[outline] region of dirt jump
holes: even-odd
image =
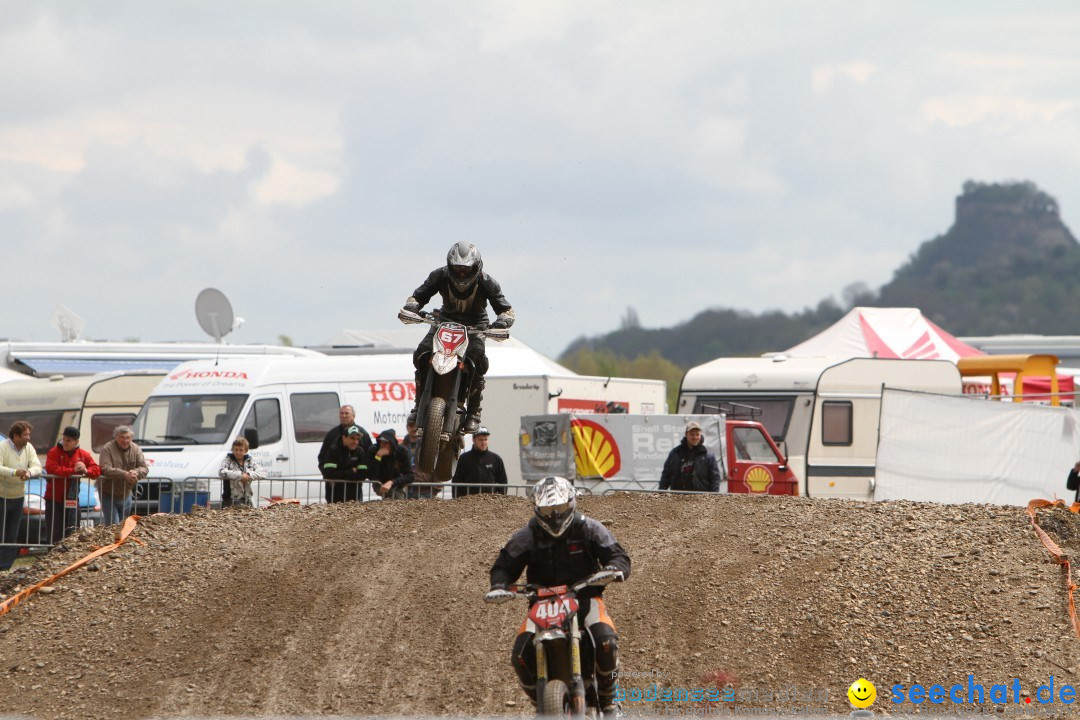
[[[0,714],[72,719],[206,716],[523,715],[532,711],[508,662],[512,641],[524,614],[524,602],[484,606],[490,565],[501,545],[530,517],[530,505],[520,498],[485,495],[450,501],[405,501],[221,511],[145,518],[132,535],[145,544],[127,543],[0,616]],[[607,525],[632,556],[633,576],[604,593],[621,638],[620,651],[623,689],[727,687],[741,691],[727,707],[789,710],[797,705],[848,715],[847,686],[862,676],[877,685],[877,715],[892,711],[889,687],[965,683],[970,674],[983,684],[1020,682],[1026,700],[1051,678],[1073,685],[1080,665],[1080,644],[1070,624],[1064,574],[1039,541],[1021,507],[732,497],[622,496],[582,498],[580,508]],[[99,528],[76,535],[25,571],[0,575],[0,595],[8,596],[112,541],[116,528]],[[1063,509],[1043,509],[1039,521],[1065,551],[1080,549],[1080,520]],[[785,694],[792,687],[812,699]]]

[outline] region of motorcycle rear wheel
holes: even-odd
[[[565,682],[559,679],[549,679],[545,686],[542,701],[538,709],[538,715],[545,717],[554,717],[569,718],[573,716],[572,701],[569,689]]]
[[[439,454],[440,440],[444,425],[446,401],[441,397],[434,396],[430,398],[417,465],[418,469],[426,474],[431,474],[435,467]]]

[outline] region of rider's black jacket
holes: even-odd
[[[514,534],[499,554],[490,571],[491,588],[504,588],[515,582],[527,566],[526,582],[546,587],[574,583],[609,565],[619,568],[627,579],[630,575],[631,565],[629,556],[605,526],[598,521],[578,513],[569,528],[557,539],[541,528],[535,518]],[[579,598],[602,596],[603,587],[586,587],[577,594]]]
[[[504,296],[498,281],[482,271],[471,293],[464,297],[460,297],[452,290],[449,280],[449,270],[444,266],[431,272],[425,281],[413,292],[412,297],[422,308],[437,294],[441,295],[443,302],[441,313],[443,319],[470,325],[475,325],[488,322],[487,307],[489,303],[496,313],[503,313],[510,310],[511,306]]]

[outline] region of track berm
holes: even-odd
[[[391,502],[223,511],[145,518],[134,533],[145,545],[127,544],[0,617],[0,712],[75,719],[242,715],[520,715],[529,711],[507,660],[525,606],[520,602],[492,608],[481,603],[491,562],[509,535],[529,518],[530,506],[520,497],[474,496],[454,501]],[[985,685],[1019,679],[1028,694],[1055,675],[1058,683],[1079,684],[1080,644],[1069,624],[1063,572],[1039,543],[1021,507],[731,497],[622,496],[582,498],[581,508],[607,525],[633,557],[633,576],[604,594],[621,636],[622,670],[660,676],[661,687],[709,687],[724,681],[760,694],[737,705],[779,708],[785,704],[760,699],[766,689],[826,690],[828,710],[847,715],[847,686],[862,676],[878,685],[877,715],[885,714],[890,685],[965,682],[969,673]],[[0,595],[52,574],[113,538],[113,528],[99,528],[69,539],[26,572],[0,576]],[[1063,509],[1045,509],[1039,521],[1066,552],[1080,549],[1080,519]],[[623,687],[646,687],[650,679],[629,679]]]

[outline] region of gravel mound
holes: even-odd
[[[223,511],[146,518],[134,533],[146,546],[128,545],[65,578],[0,619],[0,711],[44,718],[123,718],[238,715],[515,714],[530,712],[508,663],[509,649],[525,611],[523,601],[492,608],[481,603],[490,564],[505,540],[529,518],[529,505],[520,498],[484,495],[452,501],[391,502]],[[1077,684],[1080,646],[1069,625],[1063,570],[1049,559],[1021,508],[724,496],[711,498],[626,495],[582,498],[581,508],[607,525],[632,555],[634,576],[604,594],[621,636],[622,671],[641,675],[621,682],[629,688],[729,686],[758,693],[736,704],[766,708],[783,705],[762,697],[764,689],[815,689],[816,706],[847,715],[847,686],[862,676],[878,685],[877,715],[886,711],[890,685],[965,683],[969,673],[985,685],[1019,679],[1028,694],[1050,679]],[[0,594],[46,576],[112,539],[112,529],[101,528],[66,541],[27,572],[0,576]],[[1080,519],[1053,508],[1040,512],[1040,522],[1067,552],[1080,550]]]

